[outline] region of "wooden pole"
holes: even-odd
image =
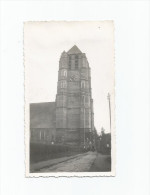
[[[111,131],[111,107],[110,98],[110,94],[108,92],[108,96],[107,96],[109,104],[109,111],[110,123],[110,133]]]

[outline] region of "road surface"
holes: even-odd
[[[51,160],[38,163],[36,163],[33,167],[35,168],[35,172],[76,172],[104,172],[111,171],[111,165],[110,156],[108,155],[103,155],[96,152],[86,152],[88,153],[79,154],[74,156],[61,158]]]
[[[90,170],[88,171],[93,172],[110,172],[111,170],[111,157],[110,155],[106,155],[98,153],[97,152],[97,156],[94,162],[90,168]]]

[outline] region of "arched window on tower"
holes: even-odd
[[[71,56],[69,56],[69,69],[71,69]]]
[[[86,96],[82,95],[82,104],[85,105],[85,97]]]
[[[83,67],[86,67],[86,58],[83,58],[82,61]]]
[[[63,76],[63,74],[64,70],[61,70],[61,76]]]
[[[63,77],[67,77],[67,70],[61,70],[61,76]]]
[[[65,77],[67,77],[67,72],[68,71],[64,70],[63,75]]]
[[[85,81],[81,81],[81,88],[85,88]]]
[[[66,88],[67,86],[67,85],[66,81],[63,81],[63,88]]]
[[[46,134],[44,130],[43,133],[43,140],[45,140]]]
[[[39,136],[40,141],[42,138],[42,131],[40,129]]]
[[[78,55],[75,55],[75,69],[78,69]]]
[[[91,102],[90,100],[91,100],[89,95],[88,100],[89,106]]]
[[[61,81],[60,86],[62,88],[66,88],[67,86],[67,85],[66,81]]]

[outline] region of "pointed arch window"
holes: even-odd
[[[75,69],[78,69],[78,55],[75,55]]]
[[[69,69],[71,69],[71,56],[69,56]]]
[[[67,86],[67,85],[66,81],[61,81],[60,86],[62,88],[66,88]]]
[[[61,70],[61,76],[67,77],[67,70]]]
[[[86,96],[82,95],[82,104],[85,105],[85,97]]]
[[[81,81],[81,88],[85,88],[85,81]]]
[[[43,140],[45,140],[46,136],[46,132],[44,130],[43,132]]]
[[[75,61],[75,69],[78,69],[78,61]]]
[[[40,130],[39,135],[40,141],[42,138],[42,131]]]
[[[64,77],[67,77],[67,71],[65,69],[63,73]]]
[[[63,88],[66,88],[67,86],[67,84],[65,80],[63,83]]]

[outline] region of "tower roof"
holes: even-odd
[[[67,56],[67,52],[63,51],[61,55],[63,57]]]
[[[75,54],[82,53],[76,45],[75,45],[66,53],[71,54]]]

